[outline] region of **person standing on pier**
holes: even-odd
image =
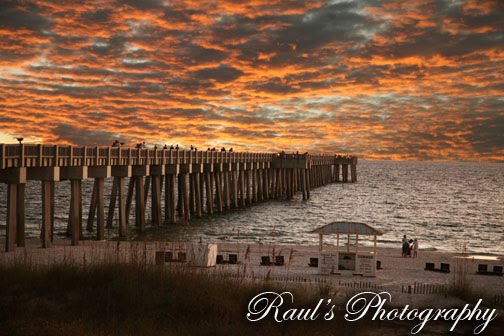
[[[413,242],[413,258],[416,258],[418,253],[418,249],[419,245],[418,244],[418,240],[415,238]]]

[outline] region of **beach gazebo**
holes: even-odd
[[[319,273],[323,274],[338,273],[342,271],[351,271],[355,274],[374,276],[376,267],[375,266],[376,246],[377,236],[383,235],[382,232],[364,223],[354,222],[339,221],[327,224],[310,232],[319,235],[319,250],[320,254],[319,269]],[[372,254],[369,252],[359,251],[359,236],[374,236],[374,246]],[[323,238],[327,235],[336,235],[336,251],[324,251]],[[342,251],[340,249],[340,235],[346,236],[347,240],[347,248]],[[350,250],[350,244],[352,237],[355,237],[355,250]]]

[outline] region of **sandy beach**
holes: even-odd
[[[382,269],[376,271],[376,277],[365,277],[346,272],[339,274],[319,275],[317,267],[308,267],[310,257],[318,257],[318,246],[243,244],[218,242],[218,253],[227,261],[230,254],[237,254],[238,264],[223,264],[208,268],[192,267],[190,263],[164,263],[162,267],[183,267],[200,272],[207,272],[249,279],[278,281],[287,283],[328,284],[343,288],[359,290],[368,289],[400,293],[400,302],[421,304],[422,298],[429,302],[429,293],[435,294],[453,283],[463,267],[467,279],[476,293],[483,293],[490,299],[504,294],[504,278],[500,276],[488,276],[475,274],[479,263],[487,263],[490,270],[493,265],[503,265],[503,257],[467,256],[473,259],[460,258],[460,254],[445,253],[436,251],[419,251],[417,258],[402,258],[400,249],[378,248],[376,259],[381,262]],[[13,252],[0,252],[0,263],[13,263],[48,264],[64,261],[69,261],[81,264],[104,262],[139,262],[149,264],[155,263],[155,253],[161,251],[185,252],[190,243],[149,241],[83,241],[80,246],[71,246],[67,240],[57,240],[52,248],[41,249],[38,240],[27,240],[27,248],[18,248]],[[273,261],[276,255],[284,256],[285,266],[260,266],[261,256],[270,256]],[[437,268],[441,262],[450,264],[450,273],[433,272],[424,270],[426,262],[434,262]],[[415,294],[415,286],[420,293]],[[370,248],[361,248],[365,251]]]

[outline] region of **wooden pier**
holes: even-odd
[[[25,183],[29,180],[41,181],[42,205],[42,220],[41,233],[42,247],[50,247],[53,240],[54,212],[54,192],[55,182],[69,180],[71,193],[68,226],[68,233],[72,239],[72,245],[78,245],[82,235],[83,226],[82,197],[82,181],[89,178],[95,179],[86,226],[87,231],[93,231],[96,223],[96,238],[102,241],[105,237],[105,228],[112,226],[115,212],[118,208],[119,236],[126,236],[132,204],[135,197],[135,226],[142,233],[146,227],[146,203],[150,193],[152,226],[188,221],[192,216],[199,217],[273,199],[292,199],[297,192],[301,192],[303,200],[310,199],[310,190],[333,182],[357,182],[357,157],[353,156],[270,153],[261,153],[159,149],[146,149],[126,147],[84,147],[54,145],[0,144],[0,183],[7,184],[6,204],[7,208],[5,251],[12,251],[16,246],[25,247],[25,214],[24,203]],[[105,182],[106,178],[113,178],[112,189],[106,218]]]

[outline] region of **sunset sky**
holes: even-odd
[[[232,147],[236,150],[261,151],[296,151],[354,153],[369,159],[422,160],[504,160],[504,1],[318,1],[230,0],[208,1],[198,0],[48,1],[18,1],[0,0],[0,142],[15,142],[14,137],[23,135],[27,142],[87,145],[110,145],[116,138],[129,144],[145,140],[149,144],[170,144]]]

